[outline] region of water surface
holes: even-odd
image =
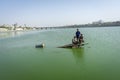
[[[120,52],[120,46],[119,48],[120,40],[120,36],[119,38],[120,32],[120,28],[118,27],[111,27],[109,28],[106,27],[102,28],[80,28],[80,30],[84,35],[85,43],[89,43],[88,44],[81,48],[77,49],[68,49],[58,48],[56,47],[71,43],[71,40],[75,34],[76,29],[75,28],[71,29],[56,29],[39,31],[23,32],[16,33],[12,32],[7,35],[6,34],[8,33],[0,33],[0,80],[119,80],[120,78]],[[45,48],[41,49],[36,49],[35,46],[37,44],[43,43],[41,42],[45,43]],[[7,36],[2,36],[5,35]]]

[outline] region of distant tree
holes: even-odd
[[[13,30],[16,30],[16,27],[19,25],[16,23],[12,25],[14,26]]]

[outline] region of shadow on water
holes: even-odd
[[[78,64],[81,63],[79,64],[83,63],[84,59],[84,48],[80,48],[78,49],[71,49],[74,57],[75,59],[77,64]]]

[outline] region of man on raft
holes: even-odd
[[[77,48],[81,46],[82,44],[82,42],[84,42],[83,38],[83,34],[80,33],[79,29],[78,28],[76,32],[76,36],[74,36],[74,38],[72,40],[72,46],[73,48]]]

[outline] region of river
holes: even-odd
[[[8,32],[0,33],[0,80],[120,80],[120,45],[119,47],[120,41],[120,36],[119,38],[120,32],[120,27],[103,27],[99,28],[79,28],[79,29],[84,36],[85,43],[89,43],[88,44],[83,46],[83,47],[76,49],[70,49],[58,48],[56,47],[61,46],[66,44],[70,44],[72,39],[75,34],[76,30],[76,28],[66,29],[60,29],[42,30],[38,31],[22,32]],[[45,48],[35,48],[35,45],[40,43],[44,43],[45,44]]]

